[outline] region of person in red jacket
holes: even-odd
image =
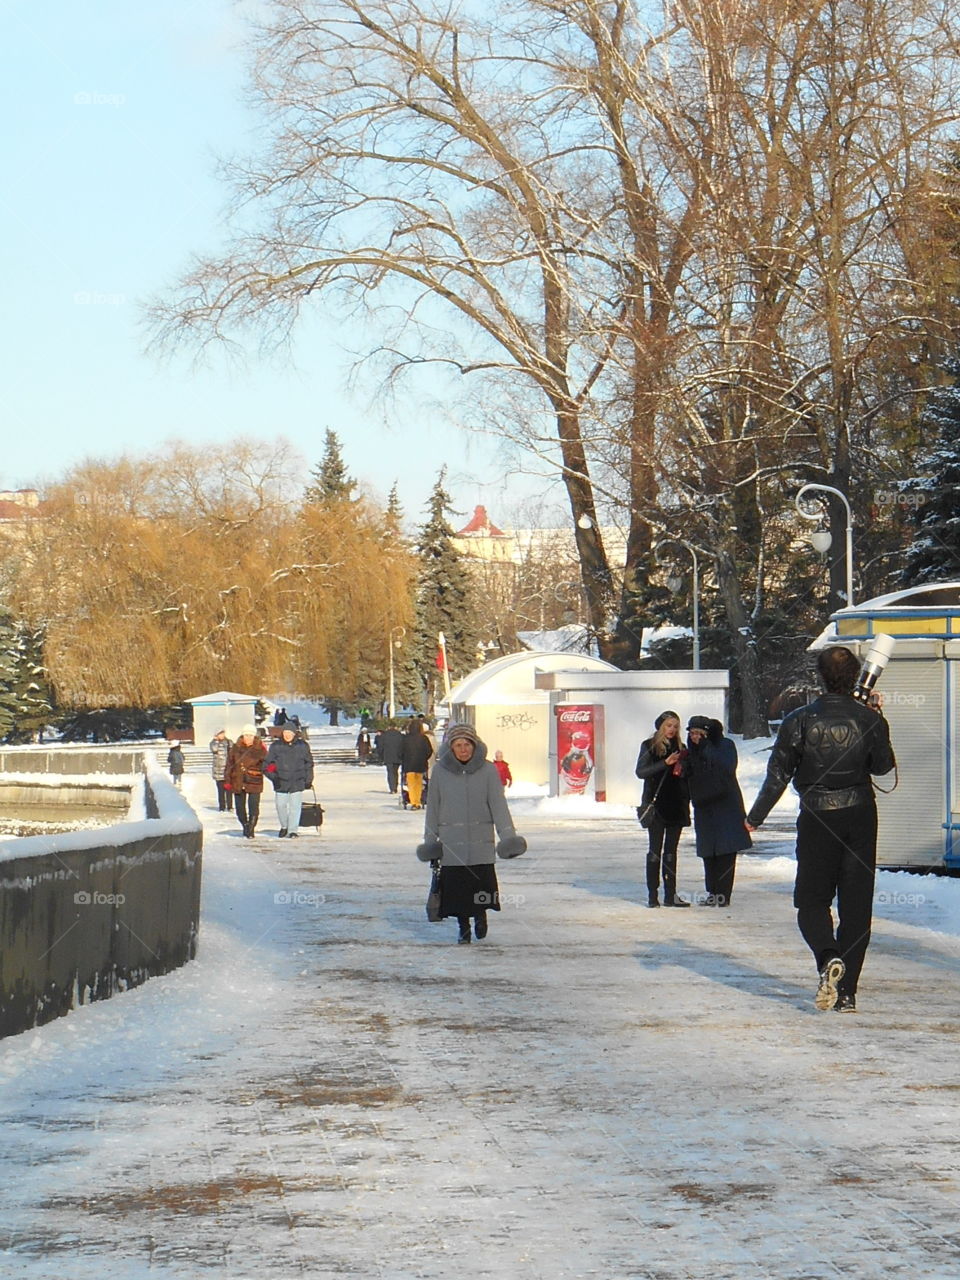
[[[237,740],[231,748],[228,756],[226,777],[234,797],[236,814],[246,838],[254,838],[260,807],[260,800],[263,789],[263,762],[268,752],[254,725],[249,723],[243,727]]]
[[[502,785],[506,788],[512,784],[512,776],[509,764],[504,759],[502,750],[496,750],[493,763],[499,775]]]

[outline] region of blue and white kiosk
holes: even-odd
[[[890,795],[877,795],[879,814],[878,863],[884,867],[960,869],[960,632],[960,582],[943,582],[914,587],[882,596],[834,613],[827,628],[810,647],[817,649],[836,643],[843,644],[863,658],[874,636],[883,633],[893,636],[897,645],[877,687],[884,694],[884,713],[889,721],[898,767],[898,786]],[[888,791],[893,785],[893,775],[877,779],[878,787]]]

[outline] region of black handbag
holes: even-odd
[[[441,892],[440,887],[441,883],[440,870],[439,866],[435,866],[433,870],[425,908],[428,922],[440,922],[441,918],[440,912],[441,906]]]
[[[667,776],[667,771],[662,774],[652,799],[645,805],[636,807],[637,816],[641,826],[645,829],[649,828],[655,814],[656,808],[656,801]]]
[[[317,800],[315,791],[312,791],[313,797],[313,801],[304,803],[301,810],[300,825],[308,827],[315,827],[319,829],[323,825],[324,809]]]

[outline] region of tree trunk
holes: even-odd
[[[766,736],[769,732],[761,681],[761,671],[757,644],[748,613],[744,606],[735,558],[725,538],[719,546],[716,558],[717,582],[736,658],[736,664],[733,675],[739,687],[743,717],[740,730],[745,738]]]

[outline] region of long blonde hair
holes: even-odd
[[[651,750],[657,757],[662,758],[669,754],[668,745],[672,737],[676,736],[679,740],[680,718],[674,712],[665,712],[662,717],[658,726],[651,744]],[[677,728],[675,734],[666,733],[665,727],[672,721],[676,722]]]

